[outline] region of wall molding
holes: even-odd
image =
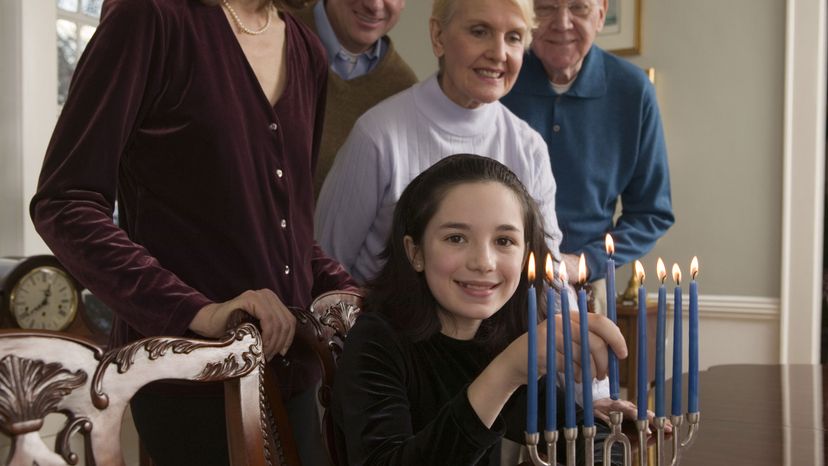
[[[823,228],[824,172],[825,153],[826,31],[826,0],[805,1],[787,0],[786,22],[785,103],[783,121],[784,132],[783,145],[782,251],[780,299],[782,310],[780,314],[780,364],[802,363],[818,364],[820,359]]]
[[[730,295],[700,295],[699,300],[699,320],[712,319],[766,321],[779,321],[781,312],[781,302],[779,298]],[[671,317],[673,313],[673,301],[672,290],[669,291],[667,302],[667,312]],[[685,292],[682,302],[682,312],[686,315],[689,310],[689,298]],[[648,297],[648,302],[657,302],[657,293],[650,293]]]

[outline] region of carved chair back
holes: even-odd
[[[310,317],[307,319],[313,327],[316,340],[313,345],[322,367],[322,378],[317,397],[323,439],[332,465],[336,466],[345,464],[345,459],[338,458],[337,449],[334,423],[330,414],[332,391],[338,359],[341,354],[345,338],[358,317],[362,303],[362,294],[352,291],[332,291],[316,297],[309,310]]]
[[[171,379],[207,382],[224,381],[229,452],[232,466],[247,465],[262,466],[276,463],[267,439],[266,418],[263,409],[264,392],[262,383],[264,366],[260,334],[252,324],[242,324],[217,341],[167,337],[147,338],[107,353],[90,341],[57,332],[9,330],[0,331],[0,431],[11,438],[12,446],[5,465],[75,465],[81,456],[72,450],[70,439],[77,435],[82,438],[86,465],[124,465],[120,436],[122,420],[131,397],[143,386],[156,380]],[[53,450],[40,437],[39,430],[46,416],[53,413],[64,414],[65,420],[57,435]]]
[[[264,364],[261,390],[263,394],[261,401],[265,427],[265,451],[268,466],[303,466],[300,459],[298,449],[293,434],[279,382],[271,361]],[[260,325],[256,318],[241,310],[235,310],[228,319],[227,325],[228,329],[234,328],[246,323],[254,326],[260,331]],[[151,460],[142,458],[141,466],[155,466]]]

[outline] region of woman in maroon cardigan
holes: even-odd
[[[282,8],[302,4],[301,0],[205,0],[109,0],[104,3],[100,25],[79,62],[67,100],[49,145],[31,212],[37,231],[72,274],[114,310],[116,316],[110,343],[116,346],[147,336],[197,334],[209,337],[221,336],[228,313],[241,308],[261,320],[266,356],[273,359],[287,397],[307,390],[318,374],[305,349],[292,344],[297,326],[289,307],[305,308],[320,292],[354,286],[348,274],[313,242],[313,196],[312,183],[325,100],[327,63],[319,40]],[[227,464],[220,389],[196,394],[193,387],[166,386],[141,391],[133,403],[133,414],[143,441],[158,464]],[[120,228],[110,220],[118,197]]]

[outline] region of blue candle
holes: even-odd
[[[657,322],[656,351],[656,371],[655,412],[656,417],[665,417],[665,344],[666,322],[666,289],[664,282],[667,275],[665,265],[660,257],[657,264],[657,271],[660,282],[658,293]]]
[[[644,281],[645,275],[643,267],[640,261],[635,261],[635,269],[641,284],[638,291],[638,339],[637,343],[638,349],[637,386],[637,419],[642,420],[647,420],[648,363],[647,352],[648,347],[647,342],[647,324],[646,301],[646,290],[644,286]]]
[[[572,336],[567,285],[567,278],[564,264],[562,262],[560,273],[563,284],[561,291],[561,303],[562,323],[563,327],[565,370],[564,374],[565,382],[565,428],[576,428],[575,417],[574,374],[572,347]]]
[[[589,346],[588,310],[587,303],[586,292],[584,287],[586,283],[586,273],[585,256],[581,254],[579,262],[579,283],[578,298],[581,353],[582,391],[584,418],[584,427],[594,427],[594,418],[592,394],[591,356]]]
[[[537,352],[537,300],[533,283],[535,278],[535,262],[533,252],[529,258],[529,268],[528,277],[530,285],[528,292],[528,317],[527,319],[528,329],[527,394],[526,433],[537,433],[537,393],[538,375]]]
[[[613,323],[617,323],[616,301],[615,292],[616,294],[615,275],[615,264],[612,256],[614,252],[614,244],[611,237],[608,233],[606,236],[606,248],[608,256],[607,265],[606,293],[607,311],[608,317]],[[619,373],[618,360],[613,350],[609,347],[608,352],[608,364],[610,392],[610,398],[614,400],[618,400],[620,391],[619,384]]]
[[[547,359],[546,393],[545,392],[546,412],[546,417],[545,430],[551,432],[557,430],[556,369],[556,327],[555,323],[556,305],[556,293],[554,289],[551,285],[554,279],[551,256],[547,255],[546,262],[546,275],[550,285],[547,289],[547,351],[546,355]]]
[[[682,318],[682,290],[680,285],[681,277],[681,273],[677,264],[673,264],[673,275],[676,286],[674,290],[674,327],[673,350],[672,400],[672,415],[677,416],[682,415],[682,369],[683,341]]]
[[[688,400],[688,412],[695,413],[699,411],[698,402],[698,383],[699,359],[698,335],[699,331],[698,298],[697,284],[695,279],[698,273],[698,260],[695,256],[691,263],[691,282],[689,288],[690,297],[689,298],[689,377]]]

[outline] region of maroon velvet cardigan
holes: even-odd
[[[276,106],[270,106],[221,8],[190,0],[113,0],[106,3],[100,25],[78,65],[67,100],[48,147],[37,190],[29,208],[36,228],[61,262],[80,281],[114,310],[116,318],[110,344],[119,345],[150,335],[189,335],[188,326],[198,310],[208,303],[226,301],[249,289],[272,289],[286,305],[306,308],[314,296],[329,290],[356,286],[341,266],[323,253],[313,239],[313,177],[324,109],[327,69],[325,52],[315,35],[285,12],[287,85]],[[306,362],[310,350],[295,343],[287,355],[298,364],[276,364],[284,389],[294,392],[309,385],[318,373]],[[122,229],[111,221],[117,191]]]

